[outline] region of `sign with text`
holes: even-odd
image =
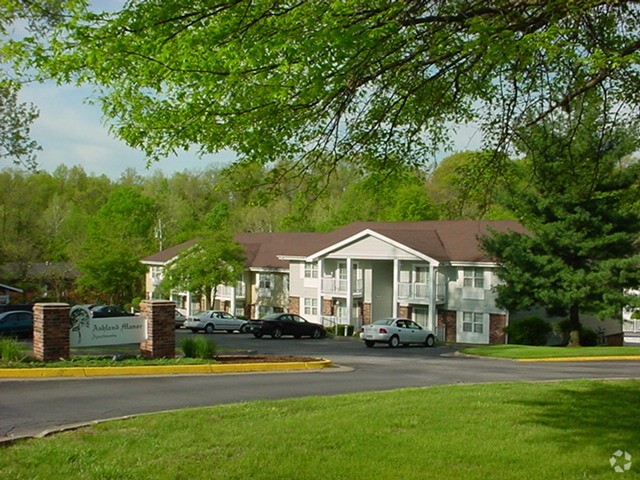
[[[102,346],[139,343],[145,340],[147,336],[146,320],[140,316],[93,318],[90,311],[85,306],[74,306],[70,312],[70,347],[77,347]]]

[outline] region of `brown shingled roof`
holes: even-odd
[[[141,262],[147,264],[164,264],[169,261],[176,256],[183,250],[190,247],[196,243],[199,239],[192,239],[177,245],[171,247],[162,251],[142,259]]]
[[[284,250],[294,255],[299,255],[313,237],[324,234],[310,233],[274,232],[259,233],[239,233],[234,235],[235,240],[244,247],[246,259],[245,266],[249,268],[273,268],[277,269],[288,268],[288,262],[279,259],[278,255]],[[178,255],[181,251],[194,245],[198,239],[193,239],[142,259],[141,262],[147,264],[164,264]]]
[[[459,221],[387,222],[356,222],[328,233],[292,232],[243,233],[235,234],[235,238],[245,249],[247,268],[287,268],[289,263],[278,256],[293,257],[307,257],[355,236],[366,230],[370,230],[423,254],[440,262],[482,262],[491,260],[480,249],[479,238],[493,229],[500,232],[512,231],[522,233],[527,233],[526,229],[516,221],[485,221],[465,220]],[[157,263],[164,264],[184,249],[196,243],[196,238],[143,259],[143,263]]]
[[[361,222],[353,223],[329,233],[318,239],[318,243],[308,245],[307,257],[352,237],[366,230],[371,230],[441,262],[481,262],[490,260],[480,249],[479,238],[493,230],[504,232],[512,231],[526,234],[526,229],[516,221],[461,220],[457,221],[388,222]]]

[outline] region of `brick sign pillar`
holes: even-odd
[[[33,345],[33,353],[36,360],[45,362],[56,361],[62,358],[67,360],[70,356],[70,305],[63,303],[36,303],[33,308],[34,318]]]
[[[141,315],[147,320],[147,339],[140,344],[141,352],[142,356],[146,358],[175,358],[175,302],[164,300],[143,300],[140,305]]]

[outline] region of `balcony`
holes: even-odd
[[[426,303],[430,302],[430,285],[427,283],[414,283],[400,282],[398,285],[398,298],[402,300],[413,302]],[[446,289],[445,284],[436,284],[436,303],[443,303],[445,300],[445,295]]]
[[[347,280],[330,277],[326,277],[322,279],[322,293],[326,295],[335,295],[346,296],[348,292],[348,284]],[[363,285],[364,283],[362,279],[356,279],[353,283],[351,291],[351,295],[362,295],[363,291]]]
[[[640,333],[640,320],[632,319],[628,320],[627,319],[623,320],[623,332],[628,333]]]
[[[217,292],[217,297],[221,299],[229,299],[233,298],[234,292],[234,287],[230,286],[223,285],[218,287]],[[246,298],[246,286],[244,282],[239,282],[235,287],[235,298]]]

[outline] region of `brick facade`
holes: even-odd
[[[323,298],[322,309],[322,310],[321,314],[327,316],[332,316],[333,314],[333,304],[332,300],[327,298]]]
[[[36,360],[45,362],[56,361],[60,359],[68,359],[70,356],[70,306],[65,303],[36,303],[33,308],[34,318],[33,347],[33,355]]]
[[[146,358],[175,358],[175,303],[170,301],[162,300],[143,300],[140,305],[141,314],[147,321],[147,339],[140,344],[141,354]]]
[[[300,298],[298,297],[290,297],[289,300],[288,312],[294,314],[300,315]]]
[[[404,318],[411,319],[412,309],[410,306],[399,306],[398,311],[398,313],[399,317]]]
[[[366,303],[366,301],[363,305],[362,316],[363,314],[363,322],[364,324],[368,324],[372,323],[372,308],[371,303]]]
[[[440,338],[444,338],[444,342],[456,342],[457,331],[456,326],[456,312],[448,310],[439,310],[437,317],[438,329],[441,333]]]
[[[506,324],[506,315],[502,314],[490,314],[489,321],[489,344],[504,344],[506,340],[506,335],[504,331]]]

